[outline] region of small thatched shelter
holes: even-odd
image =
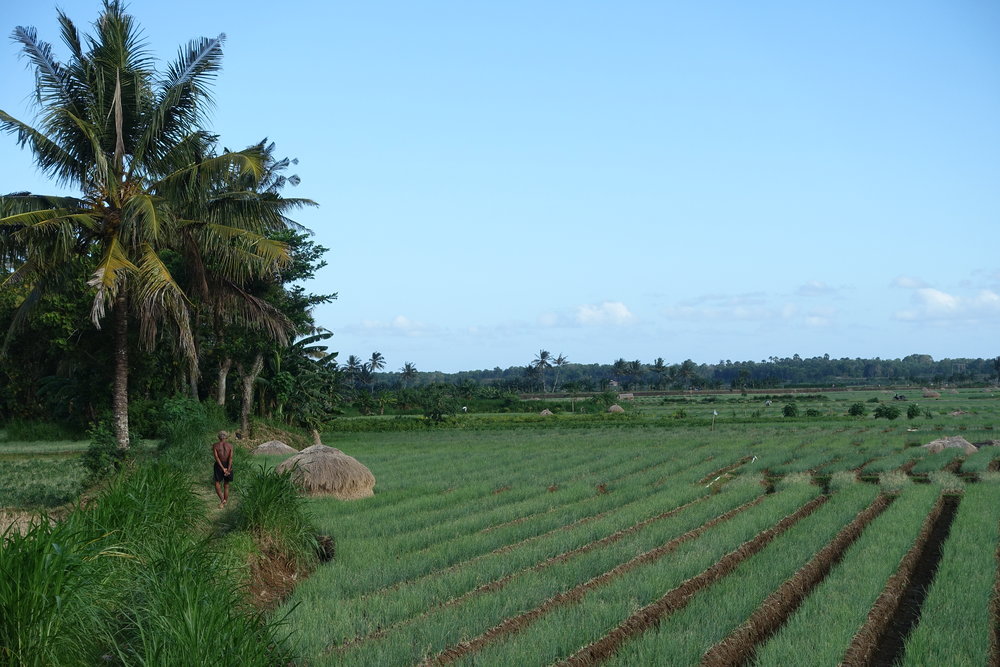
[[[942,451],[947,448],[959,448],[963,450],[966,455],[971,455],[978,451],[976,446],[971,443],[961,436],[952,436],[938,439],[921,446],[927,449],[932,453],[937,453]]]
[[[369,469],[354,458],[337,449],[320,444],[308,447],[281,463],[275,470],[280,473],[290,470],[296,484],[307,493],[314,495],[330,495],[341,500],[351,500],[374,496],[373,489],[376,481]]]
[[[922,398],[940,398],[940,393],[936,391],[927,388],[922,389]]]
[[[539,414],[542,416],[551,416],[555,413],[547,409],[543,409]]]
[[[608,409],[608,413],[623,413],[626,411],[621,406],[617,404],[612,404]]]
[[[272,440],[261,444],[252,451],[252,454],[257,455],[294,454],[298,453],[298,450],[279,440]]]

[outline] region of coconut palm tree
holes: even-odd
[[[556,370],[552,388],[553,392],[559,391],[558,390],[559,369],[563,366],[570,362],[567,357],[561,353],[552,362]]]
[[[551,355],[547,350],[541,349],[531,365],[537,369],[542,387],[542,393],[545,393],[546,389],[545,380],[545,370],[552,367],[552,362]]]
[[[114,346],[112,405],[116,438],[121,448],[128,448],[129,319],[137,321],[141,340],[147,350],[156,343],[160,323],[171,322],[176,346],[187,359],[196,358],[187,297],[168,267],[167,255],[182,250],[185,243],[197,244],[200,253],[236,281],[273,272],[288,260],[285,244],[268,240],[254,206],[229,207],[240,219],[190,219],[184,211],[198,210],[191,203],[212,196],[213,185],[230,178],[261,178],[262,158],[251,151],[213,153],[214,137],[200,128],[205,109],[211,102],[207,86],[220,68],[224,35],[193,40],[163,72],[157,72],[137,25],[120,0],[106,0],[94,34],[83,39],[66,14],[58,12],[62,38],[71,55],[66,63],[56,61],[49,44],[38,39],[35,28],[17,27],[13,33],[36,74],[37,128],[0,109],[0,128],[33,152],[37,166],[59,184],[77,188],[79,196],[55,197],[27,194],[6,197],[9,214],[0,219],[0,254],[18,266],[7,281],[28,285],[32,291],[20,310],[21,320],[42,292],[58,287],[74,257],[89,263],[89,286],[93,291],[91,319],[99,329],[110,313]]]
[[[414,364],[410,362],[405,362],[403,367],[400,370],[403,387],[406,388],[406,382],[416,378],[417,370]]]

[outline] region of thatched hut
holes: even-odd
[[[551,410],[547,409],[543,409],[539,414],[542,416],[551,416],[554,414]]]
[[[612,404],[608,409],[608,413],[623,413],[626,411],[621,406],[617,404]]]
[[[940,393],[936,391],[926,388],[922,389],[922,398],[940,398]]]
[[[354,458],[337,449],[320,444],[308,447],[281,463],[275,470],[280,473],[290,471],[295,482],[302,490],[311,495],[330,495],[341,500],[351,500],[374,496],[373,488],[376,481],[369,469]]]
[[[921,446],[927,449],[932,453],[937,453],[942,451],[947,448],[961,448],[966,455],[970,455],[978,451],[977,447],[961,436],[953,436],[938,439]]]
[[[271,440],[257,446],[251,453],[255,455],[268,455],[297,454],[298,450],[279,440]]]

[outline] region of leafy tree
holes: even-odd
[[[900,408],[894,405],[886,404],[880,404],[875,409],[873,414],[876,419],[881,418],[885,418],[889,420],[895,420],[900,416],[901,412]]]
[[[849,407],[848,411],[848,415],[858,417],[862,417],[868,415],[867,409],[863,402],[855,402]]]
[[[798,405],[795,403],[789,403],[783,406],[783,417],[797,417],[799,413]]]
[[[16,27],[14,36],[35,71],[39,124],[37,128],[0,110],[0,129],[16,136],[19,146],[30,148],[40,169],[59,183],[77,188],[79,197],[58,197],[21,193],[5,197],[0,225],[2,264],[17,267],[6,282],[29,286],[31,291],[20,307],[27,313],[41,295],[74,279],[75,260],[86,262],[92,294],[91,320],[99,328],[110,313],[114,346],[112,406],[116,441],[121,448],[128,448],[129,323],[136,319],[144,349],[153,349],[162,322],[172,324],[172,342],[185,358],[196,359],[188,299],[169,267],[174,254],[195,254],[213,262],[233,280],[270,274],[289,260],[285,246],[266,237],[269,222],[246,193],[246,206],[225,207],[232,218],[186,217],[190,211],[207,211],[209,206],[191,206],[214,195],[227,179],[260,178],[263,158],[253,151],[213,154],[213,137],[199,127],[211,99],[207,86],[220,68],[223,37],[194,39],[162,74],[157,72],[136,24],[119,0],[106,0],[94,34],[82,39],[71,19],[59,11],[62,39],[72,54],[66,64],[55,61],[49,44],[39,40],[34,28]]]

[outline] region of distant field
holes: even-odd
[[[799,400],[799,418],[782,418],[786,395],[766,406],[759,397],[691,395],[675,399],[637,399],[626,427],[435,430],[402,433],[330,434],[323,440],[368,464],[378,480],[375,498],[347,503],[315,498],[309,502],[319,529],[335,536],[337,557],[298,587],[284,609],[303,659],[310,664],[590,664],[594,660],[634,665],[725,664],[735,655],[764,664],[790,664],[782,656],[795,655],[794,664],[827,664],[880,649],[887,629],[870,624],[867,613],[878,603],[888,620],[898,620],[900,589],[930,573],[924,552],[939,551],[944,527],[953,525],[939,570],[961,580],[962,560],[993,563],[989,576],[969,579],[962,623],[971,629],[948,642],[932,642],[919,632],[904,652],[907,664],[987,664],[992,649],[976,633],[996,622],[990,599],[996,580],[996,525],[965,517],[989,503],[1000,507],[1000,490],[990,470],[995,448],[988,446],[973,456],[930,456],[918,445],[944,435],[961,435],[972,442],[991,440],[1000,421],[1000,398],[987,392],[966,391],[926,400],[918,392],[895,402],[891,392],[846,392]],[[949,583],[932,587],[924,625],[949,626]],[[846,417],[849,405],[874,398],[903,408],[895,421],[871,417]],[[783,607],[775,601],[793,598],[782,587],[805,592],[796,606]],[[813,641],[816,627],[831,628],[823,646]],[[907,403],[920,405],[920,417],[905,418]],[[902,472],[926,460],[920,473]]]

